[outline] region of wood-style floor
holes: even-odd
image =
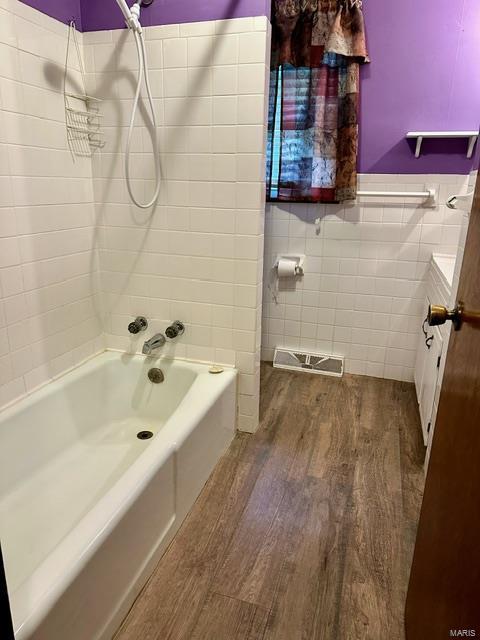
[[[222,458],[191,512],[118,632],[115,640],[395,640],[403,638],[403,611],[409,570],[423,486],[423,447],[413,384],[349,375],[341,379],[283,371],[262,365],[261,424],[256,435],[238,434],[227,454]]]

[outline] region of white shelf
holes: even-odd
[[[79,94],[67,92],[64,93],[68,97],[80,100],[86,102],[102,102],[102,100],[98,98],[85,94]]]
[[[406,139],[417,139],[416,145],[415,156],[417,159],[421,153],[421,149],[423,141],[426,138],[432,139],[433,138],[439,139],[454,138],[468,138],[467,158],[471,158],[473,154],[473,149],[477,140],[480,132],[478,131],[413,131],[406,134]]]
[[[88,95],[86,91],[86,76],[79,45],[75,22],[71,21],[69,25],[65,63],[63,88],[65,113],[65,122],[67,134],[67,141],[72,157],[79,156],[90,156],[97,150],[103,147],[105,143],[101,130],[102,115],[99,109],[101,100],[93,96]],[[80,69],[82,92],[76,92],[68,89],[70,83],[69,76],[71,66]],[[76,55],[76,61],[73,65],[69,58]],[[78,101],[84,104],[79,105]]]

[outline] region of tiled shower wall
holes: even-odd
[[[268,19],[261,17],[153,27],[145,28],[151,80],[159,123],[162,176],[161,198],[155,212],[142,212],[130,205],[123,176],[125,138],[135,84],[136,54],[132,37],[125,29],[84,34],[85,55],[91,92],[105,99],[102,106],[107,144],[102,152],[94,157],[93,171],[104,316],[107,346],[127,351],[140,351],[145,335],[131,340],[126,327],[134,315],[146,315],[150,322],[148,334],[164,330],[172,320],[179,319],[187,324],[185,335],[162,350],[172,355],[238,366],[239,372],[239,429],[254,430],[258,422],[259,378],[264,208],[264,173],[266,86],[269,45]],[[150,134],[144,125],[144,113],[138,113],[132,146],[132,175],[143,179],[134,182],[136,193],[145,200],[153,190]]]
[[[136,55],[131,36],[124,30],[84,34],[89,89],[104,98],[103,109],[107,146],[91,163],[89,159],[71,159],[65,143],[62,84],[67,27],[14,0],[0,1],[0,407],[103,348],[103,330],[109,347],[138,351],[142,341],[130,341],[125,327],[133,316],[145,313],[151,321],[149,335],[179,317],[189,325],[185,336],[167,350],[180,356],[235,365],[240,369],[239,428],[253,430],[257,424],[260,343],[264,197],[263,188],[265,99],[269,33],[265,17],[146,28],[148,51],[159,124],[162,170],[161,204],[153,214],[140,212],[129,204],[123,177],[123,150],[135,79]],[[409,380],[412,376],[416,333],[423,309],[425,271],[432,251],[456,251],[461,216],[442,205],[429,209],[414,201],[400,198],[343,206],[268,205],[266,223],[263,357],[271,360],[274,345],[345,355],[347,371]],[[375,189],[414,190],[436,185],[441,204],[450,193],[462,190],[464,176],[415,176],[361,175],[360,184]],[[138,195],[146,198],[152,187],[150,139],[140,112],[133,137],[132,170]],[[293,289],[276,291],[271,271],[277,252],[306,252],[306,274]]]
[[[27,6],[13,0],[0,0],[0,406],[8,403],[84,359],[102,348],[101,329],[96,307],[97,271],[94,253],[94,210],[91,165],[90,159],[78,158],[74,163],[66,147],[63,100],[63,72],[67,27]],[[73,72],[71,80],[78,81],[78,74]]]
[[[425,309],[425,275],[432,252],[456,253],[462,224],[462,212],[449,210],[444,204],[448,196],[464,190],[469,176],[445,175],[370,175],[359,176],[359,186],[369,190],[386,191],[423,191],[426,185],[437,189],[438,204],[432,208],[424,206],[422,202],[406,198],[360,198],[356,204],[322,206],[301,204],[267,206],[265,236],[262,359],[272,360],[275,346],[344,356],[346,372],[412,381],[418,331]],[[278,254],[285,252],[306,254],[305,275],[293,285],[281,283],[278,291],[272,268]]]

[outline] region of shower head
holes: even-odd
[[[153,2],[155,0],[141,0],[140,4],[142,7],[146,7],[150,6]]]

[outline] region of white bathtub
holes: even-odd
[[[207,366],[194,363],[105,352],[0,414],[0,532],[17,640],[99,640],[110,639],[192,505],[216,463],[231,441],[235,426],[235,370],[227,369],[221,374],[210,374]],[[146,375],[151,366],[160,366],[166,377],[162,384],[152,384]],[[155,432],[151,439],[139,440],[135,434],[143,429]]]

